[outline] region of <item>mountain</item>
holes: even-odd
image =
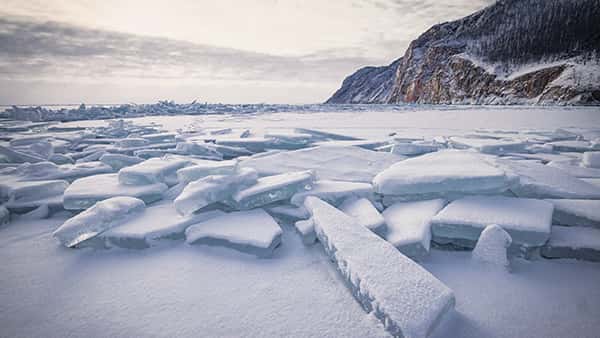
[[[600,104],[600,25],[597,20],[600,16],[600,0],[504,0],[466,17],[458,20],[433,26],[411,43],[403,56],[387,66],[362,68],[344,80],[340,88],[326,103],[404,103],[465,104]]]

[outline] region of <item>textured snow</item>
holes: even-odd
[[[257,181],[257,174],[255,170],[247,168],[243,168],[231,175],[211,175],[192,182],[186,186],[178,197],[174,200],[175,206],[180,213],[184,215],[190,214],[213,203],[225,201],[230,198],[237,191],[253,184]]]
[[[509,188],[512,183],[511,178],[506,175],[504,171],[495,167],[486,161],[484,157],[476,153],[456,150],[444,150],[405,160],[393,165],[380,173],[373,179],[373,185],[376,192],[382,194],[409,196],[428,195],[444,197],[449,194],[462,193],[466,194],[489,193],[501,193]]]
[[[255,168],[262,176],[279,174],[286,172],[305,170],[315,170],[318,180],[334,180],[364,182],[369,182],[377,173],[404,158],[400,156],[389,153],[376,152],[352,146],[320,146],[293,151],[281,152],[270,155],[242,160],[240,166]]]
[[[88,209],[69,219],[53,232],[53,236],[59,240],[64,245],[68,247],[75,247],[83,242],[92,238],[103,232],[124,222],[135,214],[142,212],[145,208],[145,204],[142,200],[131,197],[115,197],[99,202]]]
[[[571,258],[594,261],[600,261],[600,229],[584,227],[572,226],[567,227],[563,226],[553,226],[551,236],[549,241],[541,250],[541,255],[547,258]]]
[[[176,183],[176,171],[181,168],[189,164],[189,161],[181,159],[152,158],[138,164],[124,168],[119,171],[119,181],[124,184],[135,185],[140,185],[156,183],[165,183],[171,185],[168,183]]]
[[[164,203],[146,208],[142,213],[124,223],[105,232],[99,235],[111,245],[129,248],[143,248],[151,246],[155,240],[167,238],[168,239],[177,239],[184,238],[184,232],[187,227],[193,224],[225,214],[219,210],[215,210],[199,213],[195,213],[185,216],[179,214],[172,203]]]
[[[472,258],[474,261],[484,263],[493,266],[507,268],[509,267],[509,262],[507,252],[507,250],[510,246],[512,242],[511,236],[500,226],[493,224],[485,227],[480,236],[472,253]]]
[[[413,258],[419,258],[429,254],[431,237],[431,219],[445,206],[446,201],[442,199],[411,202],[398,202],[385,209],[383,213],[387,227],[387,232],[385,239],[397,248],[401,252],[406,255]]]
[[[511,235],[514,244],[526,247],[537,247],[542,245],[549,239],[553,210],[553,204],[541,200],[495,196],[468,196],[452,202],[432,218],[432,234],[435,241],[440,243],[455,242],[468,246],[473,246],[486,226],[492,224],[499,225]]]
[[[273,251],[281,242],[282,230],[272,217],[262,209],[256,209],[249,211],[234,212],[220,216],[192,225],[185,231],[186,241],[189,244],[202,244],[228,247],[239,251],[256,255],[262,257],[268,257],[272,255]]]
[[[349,198],[340,205],[339,209],[348,215],[354,218],[357,223],[365,227],[379,235],[384,235],[386,231],[386,223],[384,218],[369,199],[365,198]]]
[[[551,202],[554,206],[553,221],[555,224],[569,226],[581,226],[596,227],[600,228],[600,200],[585,200],[563,199],[548,199],[547,201]]]
[[[310,171],[305,171],[293,172],[259,178],[254,185],[239,190],[232,195],[231,204],[240,210],[244,210],[259,207],[279,201],[289,199],[297,193],[300,193],[310,189],[314,179],[314,172]]]
[[[534,163],[519,161],[500,161],[501,164],[510,171],[519,177],[519,183],[510,189],[519,197],[542,198],[559,198],[582,199],[600,199],[600,188],[572,176],[562,170],[545,165]]]
[[[583,157],[582,164],[586,167],[591,168],[595,168],[600,169],[600,151],[595,151],[597,152],[584,152]]]
[[[367,183],[342,181],[322,180],[318,180],[312,185],[311,189],[306,191],[295,194],[291,199],[291,203],[297,206],[302,206],[306,197],[311,196],[315,196],[335,206],[338,206],[349,198],[366,198],[372,200],[373,198],[373,189],[371,184]]]
[[[127,196],[139,198],[146,203],[151,203],[162,199],[163,195],[167,190],[167,186],[162,183],[158,183],[142,185],[126,185],[121,183],[118,178],[118,174],[103,174],[89,177],[80,178],[72,183],[64,192],[64,208],[68,210],[80,210],[85,209],[93,205],[97,202],[110,198],[120,196]]]
[[[454,307],[455,299],[452,291],[436,278],[420,266],[399,252],[390,244],[356,222],[349,216],[316,197],[308,197],[305,202],[305,206],[311,213],[318,239],[323,245],[327,253],[334,262],[354,296],[364,309],[378,318],[392,335],[414,338],[429,336],[447,312]]]

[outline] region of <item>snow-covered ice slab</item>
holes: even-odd
[[[234,173],[237,168],[237,160],[218,161],[210,160],[195,160],[192,166],[187,167],[177,170],[177,175],[179,182],[191,182],[205,177],[211,175],[229,175]]]
[[[315,196],[335,206],[338,206],[349,198],[353,198],[357,199],[366,198],[370,200],[374,200],[372,185],[368,183],[326,180],[319,180],[314,183],[311,189],[306,191],[295,194],[291,199],[291,203],[297,206],[302,206],[306,197],[311,196]]]
[[[592,144],[588,141],[582,140],[567,140],[565,141],[558,141],[549,143],[556,151],[565,152],[583,152],[592,150],[593,148]]]
[[[162,239],[183,239],[185,230],[188,226],[225,214],[219,210],[215,210],[199,213],[195,213],[185,216],[179,214],[172,203],[162,203],[160,204],[146,208],[144,212],[133,218],[121,225],[110,229],[99,236],[111,245],[127,248],[145,248],[151,246],[154,241]]]
[[[600,261],[600,229],[574,226],[575,227],[553,226],[550,239],[546,245],[541,248],[541,256],[548,258],[573,258],[583,260],[596,261]]]
[[[415,156],[437,151],[441,148],[439,145],[430,144],[422,143],[394,143],[391,148],[391,152],[398,155],[409,156]]]
[[[472,260],[481,263],[504,268],[509,268],[509,262],[507,252],[507,250],[510,246],[512,242],[511,236],[501,227],[495,224],[491,225],[488,225],[482,232],[472,253]]]
[[[508,161],[498,160],[499,165],[500,164],[515,175],[519,176],[519,182],[514,186],[510,190],[520,197],[539,198],[559,198],[582,199],[600,199],[600,188],[574,177],[562,170],[541,164],[519,161]]]
[[[152,158],[138,164],[124,168],[119,171],[119,181],[124,184],[133,185],[140,185],[158,183],[176,183],[176,171],[181,168],[189,164],[190,162],[182,159],[162,158]]]
[[[312,135],[314,138],[324,140],[328,139],[331,140],[349,140],[347,141],[356,140],[361,140],[355,137],[344,135],[323,131],[313,129],[305,128],[295,128],[294,130],[296,133]]]
[[[223,155],[219,152],[210,144],[206,143],[186,142],[178,142],[176,148],[175,153],[182,155],[188,155],[197,156],[209,159],[222,160]]]
[[[175,133],[165,132],[167,133],[158,133],[142,135],[141,138],[145,139],[151,143],[168,143],[175,142],[177,134]]]
[[[6,224],[10,222],[10,212],[5,206],[1,205],[0,206],[0,225]]]
[[[113,170],[118,171],[123,168],[134,165],[140,163],[144,161],[144,159],[135,156],[131,156],[122,154],[108,153],[101,156],[99,161],[110,166]]]
[[[340,205],[339,209],[348,215],[354,218],[361,225],[381,236],[386,233],[386,223],[384,218],[369,199],[365,198],[349,198]]]
[[[291,205],[286,204],[282,205],[276,205],[271,207],[265,208],[272,216],[285,222],[295,222],[299,220],[307,220],[310,216],[306,210],[303,206],[299,207]]]
[[[0,155],[8,159],[8,162],[18,163],[22,163],[26,162],[33,163],[45,161],[47,159],[37,156],[28,154],[24,152],[16,150],[0,145]]]
[[[460,149],[471,148],[483,153],[492,154],[497,154],[497,155],[515,152],[516,153],[524,152],[528,143],[520,140],[502,139],[478,138],[456,137],[451,137],[450,142],[453,146]]]
[[[594,168],[583,167],[563,162],[551,162],[546,165],[560,169],[568,173],[569,175],[580,178],[600,178],[600,169]]]
[[[296,221],[294,224],[296,231],[300,234],[302,241],[305,245],[310,245],[316,242],[317,240],[316,234],[313,221],[309,218],[310,219]]]
[[[538,247],[544,244],[549,239],[552,219],[553,205],[549,202],[541,200],[495,196],[468,196],[452,202],[432,218],[432,233],[434,241],[443,244],[451,243],[473,248],[481,232],[487,225],[496,224],[500,226],[510,234],[515,245],[527,248]]]
[[[548,199],[547,201],[551,202],[554,206],[553,220],[554,224],[568,226],[578,226],[595,227],[600,228],[600,200],[588,200],[566,199]]]
[[[303,170],[315,170],[318,179],[364,182],[370,182],[376,174],[393,164],[405,158],[404,157],[388,153],[372,151],[352,146],[320,146],[304,149],[277,153],[258,157],[254,157],[241,161],[240,166],[255,168],[263,176]]]
[[[392,205],[385,210],[383,214],[387,227],[387,232],[385,239],[397,248],[402,253],[412,258],[419,258],[428,255],[430,249],[431,235],[431,219],[445,206],[446,201],[442,199],[429,200],[412,202],[399,202]]]
[[[454,307],[455,300],[452,290],[446,286],[423,268],[401,253],[393,246],[366,228],[360,225],[351,217],[316,197],[308,197],[305,202],[305,207],[311,213],[317,235],[326,252],[335,263],[355,298],[367,312],[374,314],[391,334],[398,337],[421,338],[429,336],[445,314]]]
[[[162,199],[163,193],[167,191],[167,186],[162,183],[158,183],[142,185],[126,185],[121,183],[118,178],[118,174],[104,174],[81,178],[73,182],[64,192],[64,208],[68,210],[80,210],[88,208],[99,201],[118,196],[127,196],[139,198],[146,203],[151,203]]]
[[[70,247],[74,247],[86,241],[111,228],[121,224],[134,215],[143,211],[145,207],[145,203],[139,199],[131,197],[121,197],[112,198],[96,203],[94,206],[71,218],[61,225],[53,234],[64,246]]]
[[[263,152],[269,149],[277,149],[290,150],[302,148],[306,147],[306,143],[294,143],[285,141],[281,139],[276,138],[262,137],[248,137],[250,138],[228,139],[220,139],[216,140],[217,145],[222,145],[226,146],[244,148],[252,152],[258,153]]]
[[[395,164],[378,174],[373,180],[375,192],[386,195],[404,196],[408,199],[428,199],[438,197],[444,197],[454,194],[482,194],[501,193],[507,190],[514,182],[514,177],[509,176],[502,170],[489,163],[484,156],[474,152],[454,150],[444,150],[405,160]]]
[[[26,163],[18,167],[16,174],[19,175],[21,180],[64,180],[71,181],[80,178],[99,174],[112,173],[113,169],[109,166],[103,163],[95,162],[72,164],[57,165],[51,162],[40,162],[31,164]]]
[[[228,247],[246,253],[252,254],[261,257],[267,257],[271,256],[274,250],[281,242],[282,230],[272,217],[262,209],[254,209],[256,210],[234,212],[210,219],[206,221],[192,225],[185,231],[186,241],[189,244],[201,244]]]
[[[583,154],[582,163],[585,167],[591,168],[595,168],[600,169],[600,151],[596,151],[594,152],[586,152]]]
[[[255,170],[248,168],[243,168],[231,175],[212,175],[192,182],[186,186],[178,197],[174,200],[175,206],[180,214],[186,215],[190,214],[213,203],[224,201],[232,196],[236,192],[253,184],[257,181],[258,176]]]
[[[309,170],[305,171],[293,172],[259,178],[255,184],[244,189],[242,189],[234,193],[229,203],[239,210],[245,210],[263,206],[275,202],[289,199],[297,193],[303,192],[309,190],[314,180],[314,172]]]

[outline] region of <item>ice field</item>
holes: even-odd
[[[600,110],[596,107],[449,107],[415,106],[394,110],[324,111],[315,106],[314,111],[221,113],[213,115],[148,116],[124,119],[37,123],[0,119],[0,296],[0,337],[190,337],[599,337],[600,324]]]

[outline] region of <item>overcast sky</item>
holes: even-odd
[[[314,103],[323,101],[338,88],[343,78],[362,66],[388,64],[402,55],[410,42],[433,24],[456,19],[489,5],[493,0],[223,0],[215,1],[173,0],[163,1],[141,0],[4,0],[0,10],[0,104],[15,104],[155,102],[160,99],[172,99],[179,102],[200,101],[232,103],[255,102],[284,103]]]

